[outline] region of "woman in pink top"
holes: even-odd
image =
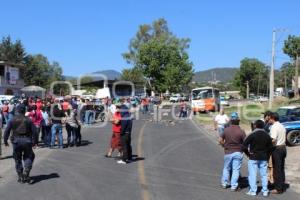
[[[40,131],[41,130],[40,126],[41,128],[41,123],[43,118],[42,115],[41,110],[38,110],[36,105],[34,105],[32,106],[32,110],[29,114],[30,120],[31,118],[33,125],[34,123],[35,128],[35,132],[34,136],[36,136],[32,139],[34,140],[34,144],[36,144],[35,148],[36,148],[38,144]]]

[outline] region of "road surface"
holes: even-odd
[[[133,153],[137,156],[135,162],[127,165],[120,165],[112,158],[105,158],[104,156],[110,140],[111,130],[111,124],[101,128],[86,127],[83,132],[84,146],[64,149],[40,149],[36,150],[36,159],[32,174],[35,183],[31,185],[17,184],[12,158],[1,161],[0,166],[2,168],[0,182],[0,197],[4,200],[84,200],[113,200],[117,199],[128,200],[203,200],[254,199],[245,195],[247,188],[237,192],[221,189],[220,184],[220,179],[223,163],[223,151],[216,143],[214,138],[209,135],[206,131],[201,129],[193,120],[187,120],[171,122],[167,121],[158,122],[148,121],[152,117],[148,115],[134,121],[133,137]],[[299,199],[294,191],[288,190],[285,194],[277,196],[271,195],[269,199],[284,199],[288,200]],[[258,195],[259,199],[264,197]],[[246,175],[245,171],[241,174]]]

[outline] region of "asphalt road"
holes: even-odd
[[[245,195],[247,189],[237,192],[232,192],[220,188],[220,179],[223,162],[223,150],[215,143],[215,139],[200,128],[191,120],[177,121],[170,123],[169,121],[155,122],[147,120],[150,115],[140,120],[134,120],[133,141],[133,152],[137,157],[136,162],[126,165],[120,165],[112,158],[108,159],[104,156],[110,140],[111,130],[110,124],[100,129],[91,127],[84,129],[83,134],[85,145],[80,147],[69,148],[61,150],[57,149],[42,149],[36,150],[36,161],[32,173],[34,184],[30,185],[17,184],[12,158],[8,163],[10,165],[0,180],[0,198],[4,200],[15,200],[19,199],[26,200],[97,200],[101,199],[108,200],[120,199],[125,200],[192,200],[196,199],[200,200],[254,199]],[[299,199],[293,191],[289,190],[285,194],[277,196],[271,195],[269,199],[286,199],[290,200]],[[256,198],[264,198],[260,196]]]

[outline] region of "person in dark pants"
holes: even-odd
[[[67,112],[66,128],[67,130],[68,135],[67,142],[67,147],[71,147],[75,146],[76,142],[76,140],[78,133],[78,126],[77,113],[76,109],[69,109]]]
[[[187,117],[187,107],[186,103],[182,100],[180,102],[180,111],[179,118],[182,117],[184,118]]]
[[[243,144],[243,149],[245,153],[249,158],[248,165],[248,174],[249,172],[248,180],[250,188],[248,193],[246,194],[252,196],[256,196],[258,188],[257,185],[257,170],[259,171],[261,179],[262,188],[261,192],[263,196],[267,197],[269,195],[268,184],[268,161],[270,153],[273,147],[272,140],[270,136],[264,129],[265,122],[261,120],[257,120],[254,124],[255,129],[245,140]]]
[[[132,160],[132,153],[131,138],[132,124],[132,120],[130,112],[127,106],[123,104],[122,104],[120,108],[121,118],[121,132],[120,134],[121,142],[123,153],[122,159],[117,162],[120,164],[126,164]]]
[[[13,146],[13,157],[15,161],[15,165],[18,176],[18,183],[31,183],[30,176],[30,171],[31,171],[35,155],[32,149],[33,143],[34,142],[32,138],[34,138],[35,128],[31,120],[27,117],[25,117],[25,113],[26,107],[22,104],[17,107],[17,114],[8,124],[5,131],[4,136],[4,140],[5,146],[9,147],[8,141],[9,135],[10,137],[12,131],[11,141]],[[25,162],[23,166],[22,160]]]
[[[65,118],[65,113],[60,108],[58,104],[55,104],[53,107],[52,112],[50,112],[52,120],[51,135],[51,143],[50,148],[54,148],[55,142],[55,138],[57,132],[58,134],[59,143],[58,145],[60,149],[63,149],[63,138],[62,123],[64,116]]]
[[[79,122],[79,124],[76,132],[75,143],[76,147],[80,146],[81,144],[82,137],[81,134],[81,126]]]
[[[65,127],[67,132],[67,143],[66,147],[69,147],[70,145],[72,134],[72,127],[68,124],[70,123],[66,123]]]
[[[274,185],[275,189],[270,192],[273,194],[279,194],[284,192],[286,188],[285,185],[285,159],[287,155],[286,146],[285,144],[286,140],[286,130],[284,126],[279,122],[279,116],[277,113],[273,113],[270,115],[270,119],[269,121],[272,125],[271,129],[270,130],[270,135],[272,139],[273,144],[275,145],[275,149],[272,153],[273,171]]]
[[[43,119],[43,118],[42,114],[40,110],[38,110],[36,105],[33,105],[32,108],[32,110],[29,114],[29,116],[31,120],[35,127],[35,132],[34,136],[35,134],[34,143],[37,145],[33,148],[37,148],[39,141],[39,136],[41,129],[41,123]]]
[[[270,152],[268,163],[268,182],[269,186],[273,185],[274,183],[273,173],[273,169],[272,156],[271,157],[272,152]],[[270,133],[270,131],[272,124],[270,124],[269,119],[270,121],[270,116],[272,113],[272,112],[268,110],[269,111],[267,111],[263,113],[264,115],[263,119],[264,121],[264,129],[269,135]]]
[[[42,136],[42,140],[44,144],[45,147],[49,147],[51,142],[51,121],[49,115],[49,114],[46,109],[46,107],[43,107],[42,110],[42,115],[43,119],[41,123]]]

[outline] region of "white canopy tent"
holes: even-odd
[[[22,88],[21,91],[22,92],[27,96],[34,96],[34,97],[36,96],[42,98],[46,97],[45,96],[46,89],[43,88],[38,86],[29,86]]]

